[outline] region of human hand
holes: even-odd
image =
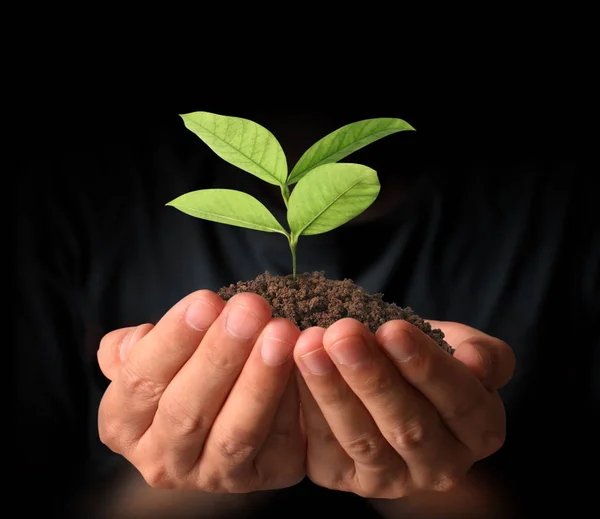
[[[505,438],[505,411],[497,389],[509,381],[516,362],[511,349],[503,341],[461,324],[430,321],[433,326],[445,332],[447,341],[456,349],[454,357],[442,350],[423,332],[405,321],[391,321],[382,325],[374,336],[363,325],[354,319],[342,319],[326,330],[316,327],[304,330],[298,339],[294,354],[300,373],[298,377],[304,431],[307,437],[307,474],[316,483],[327,488],[353,492],[364,497],[379,498],[400,498],[421,490],[449,490],[457,484],[475,462],[492,454],[502,446]]]
[[[155,326],[149,324],[112,331],[102,339],[98,354],[99,365],[110,382],[99,407],[99,435],[104,444],[130,461],[152,487],[186,489],[234,493],[281,488],[293,485],[304,477],[305,444],[299,424],[299,407],[295,380],[291,375],[294,365],[292,351],[300,331],[288,320],[271,318],[271,311],[266,301],[254,294],[238,294],[225,303],[213,292],[201,290],[186,297],[169,310]]]

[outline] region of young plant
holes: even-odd
[[[244,192],[226,189],[204,189],[183,194],[167,204],[189,215],[207,220],[256,230],[283,234],[288,240],[292,256],[292,275],[296,279],[296,250],[300,236],[316,235],[335,229],[359,215],[373,203],[381,190],[376,171],[364,165],[338,162],[352,153],[377,140],[400,131],[415,130],[407,122],[396,118],[380,118],[363,120],[346,125],[329,134],[314,144],[303,154],[289,174],[286,157],[281,146],[272,133],[260,125],[250,120],[204,112],[194,112],[181,115],[186,127],[194,133],[222,159],[270,184],[279,187],[286,207],[289,230],[285,229],[259,200]]]

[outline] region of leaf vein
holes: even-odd
[[[299,236],[316,220],[336,202],[350,190],[358,184],[364,180],[361,178],[349,186],[332,200],[303,227],[298,234]]]
[[[237,149],[228,142],[220,137],[216,132],[216,118],[215,121],[215,127],[211,130],[205,126],[202,125],[193,120],[189,120],[190,124],[192,124],[210,133],[231,149],[230,153],[243,155],[248,161],[255,165],[259,168],[265,173],[276,180],[279,185],[280,183],[279,179],[271,172],[265,169],[260,163],[256,162],[253,158],[249,156],[240,149]]]

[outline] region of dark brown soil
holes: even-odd
[[[342,318],[353,318],[363,323],[374,333],[385,322],[397,319],[406,320],[427,334],[442,348],[451,354],[455,351],[445,342],[443,331],[434,329],[409,307],[403,308],[383,300],[383,294],[370,294],[348,278],[342,281],[326,279],[324,272],[305,273],[298,275],[296,281],[291,276],[273,276],[268,271],[249,281],[240,281],[227,287],[223,287],[217,294],[226,301],[237,293],[250,292],[260,295],[271,305],[273,316],[287,318],[302,330],[314,326],[327,327]]]

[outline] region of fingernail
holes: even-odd
[[[282,364],[289,359],[292,353],[294,345],[276,338],[264,336],[262,340],[261,349],[261,355],[265,363],[272,366],[276,366]]]
[[[186,322],[193,328],[199,331],[206,331],[214,322],[217,319],[218,315],[217,309],[209,302],[203,299],[199,299],[191,303],[186,312]]]
[[[125,336],[120,345],[119,349],[119,353],[121,360],[125,360],[132,346],[131,340],[136,331],[138,327],[135,327]]]
[[[364,362],[370,357],[370,353],[366,343],[362,336],[356,335],[357,336],[348,337],[340,340],[328,349],[329,352],[337,363],[351,367],[356,366]]]
[[[254,336],[260,329],[261,323],[254,313],[250,311],[245,307],[240,305],[232,307],[229,311],[226,321],[226,329],[234,337],[242,339],[248,339]]]
[[[414,336],[409,331],[403,331],[399,334],[396,334],[388,338],[384,339],[383,344],[384,349],[388,352],[393,359],[403,363],[408,361],[416,355],[418,350],[417,342]]]
[[[326,351],[322,347],[312,352],[301,356],[300,358],[305,367],[313,374],[322,375],[330,372],[334,369],[334,365]]]

